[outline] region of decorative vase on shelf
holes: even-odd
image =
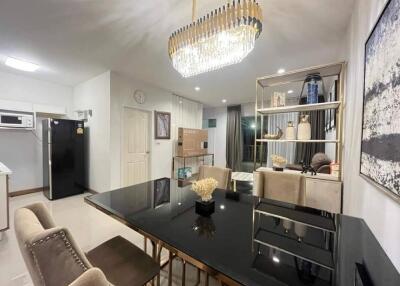
[[[298,126],[298,140],[310,140],[311,138],[311,125],[309,121],[309,115],[301,115],[300,118],[300,122]]]
[[[318,84],[315,77],[312,77],[310,81],[307,84],[307,104],[313,104],[318,103]]]
[[[324,84],[321,75],[318,73],[314,74],[311,74],[307,75],[307,76],[303,83],[302,90],[300,94],[300,98],[299,103],[300,105],[305,104],[312,104],[325,102],[325,97],[323,93],[324,89]]]
[[[292,121],[288,121],[288,125],[286,129],[286,139],[289,140],[294,140],[296,139],[296,135],[295,128]]]

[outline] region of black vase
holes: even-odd
[[[207,217],[214,213],[215,209],[215,202],[216,201],[212,200],[206,202],[199,199],[200,200],[196,200],[195,205],[195,212],[200,215],[203,216]]]

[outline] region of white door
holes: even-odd
[[[123,186],[129,186],[145,182],[149,180],[149,161],[150,153],[149,148],[150,120],[150,116],[149,112],[139,110],[130,108],[124,108],[123,122],[122,161],[122,172],[123,176],[122,181]]]

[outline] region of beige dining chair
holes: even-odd
[[[156,262],[139,248],[120,236],[115,237],[84,254],[76,243],[68,229],[57,226],[43,203],[37,203],[15,210],[15,232],[21,252],[33,282],[35,286],[43,285],[50,286],[100,286],[113,285],[117,286],[132,285],[144,285],[150,281],[159,274],[160,268]]]
[[[200,179],[209,178],[214,178],[218,183],[218,188],[227,190],[230,188],[231,176],[232,170],[228,168],[223,168],[214,166],[202,165],[199,168],[199,181]]]
[[[296,174],[283,172],[271,171],[267,170],[265,171],[260,171],[254,172],[254,185],[255,195],[259,197],[290,203],[298,205],[304,205],[305,203],[304,177],[300,173]]]
[[[303,206],[305,205],[305,199],[304,176],[301,174],[289,173],[265,170],[267,171],[254,172],[254,180],[255,178],[254,187],[256,196]],[[307,231],[307,226],[288,220],[284,219],[281,221],[286,232],[293,230],[299,241],[303,239]]]

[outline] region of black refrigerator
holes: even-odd
[[[43,135],[43,188],[44,194],[49,200],[54,200],[82,193],[85,191],[85,177],[84,150],[84,122],[80,121],[63,119],[45,119],[42,121]]]

